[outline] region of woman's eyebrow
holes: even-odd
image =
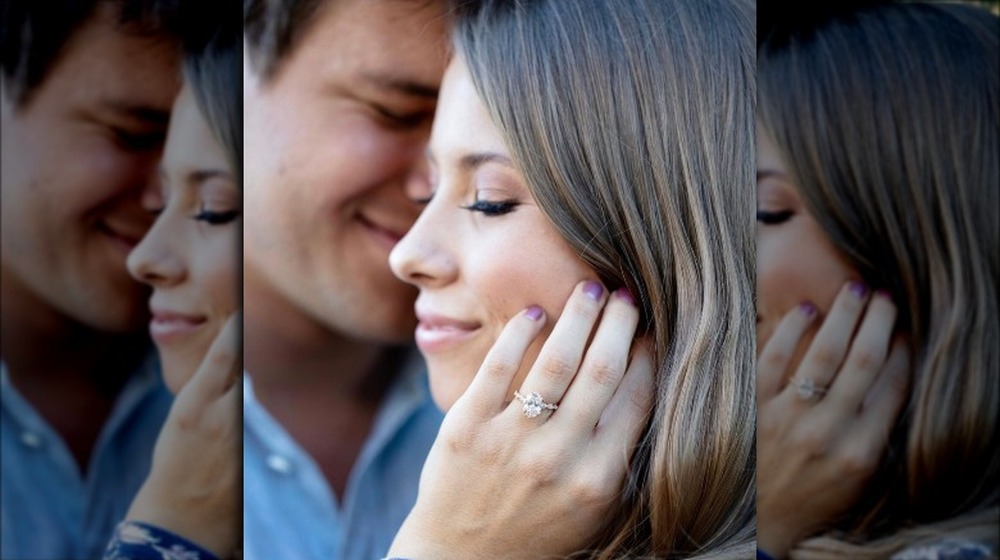
[[[481,152],[464,155],[459,161],[459,164],[463,169],[471,171],[487,163],[496,163],[507,167],[514,168],[512,160],[506,155],[494,152]]]

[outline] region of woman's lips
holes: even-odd
[[[479,329],[481,325],[477,323],[462,321],[439,315],[418,313],[418,323],[415,333],[416,344],[421,351],[425,353],[440,352],[451,348],[473,337]]]
[[[200,328],[206,322],[205,318],[188,315],[167,311],[153,309],[149,328],[151,336],[157,344],[170,344],[184,338]]]

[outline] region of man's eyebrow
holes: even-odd
[[[191,181],[200,183],[213,178],[219,178],[231,180],[233,175],[229,171],[220,169],[206,169],[192,172],[188,177]]]
[[[764,169],[762,170],[758,170],[756,174],[756,179],[758,182],[764,179],[773,178],[787,180],[788,176],[784,173],[777,170]]]
[[[114,100],[104,100],[101,105],[107,110],[122,116],[143,121],[152,124],[166,126],[169,124],[170,116],[170,111],[152,107],[146,105]]]
[[[437,87],[409,79],[377,74],[365,74],[363,78],[371,84],[384,90],[390,90],[407,95],[424,98],[435,101],[438,96],[439,91]]]

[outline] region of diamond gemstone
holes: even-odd
[[[523,411],[528,418],[535,418],[540,414],[543,408],[542,405],[543,402],[541,396],[535,392],[531,392],[524,400],[522,407]]]
[[[804,399],[809,399],[813,398],[816,393],[816,387],[811,379],[805,379],[799,383],[797,388],[797,392],[800,397]]]

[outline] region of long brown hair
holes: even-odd
[[[752,4],[744,1],[666,2],[658,0],[539,0],[512,2],[490,1],[466,3],[457,10],[457,50],[465,57],[477,88],[539,205],[565,239],[610,287],[625,285],[639,299],[645,330],[655,343],[657,396],[653,418],[632,460],[627,488],[602,537],[581,554],[592,558],[721,556],[752,557],[755,527],[754,267],[755,259],[752,174],[754,162],[754,14]]]
[[[762,31],[758,53],[759,121],[762,131],[775,143],[807,206],[829,238],[870,285],[889,289],[899,307],[898,325],[912,340],[914,372],[910,398],[892,437],[888,455],[864,499],[825,537],[803,543],[793,557],[881,557],[910,544],[952,533],[996,543],[1000,456],[997,420],[1000,409],[1000,337],[997,300],[1000,229],[1000,38],[997,17],[982,9],[960,4],[868,4],[805,22],[779,21]]]

